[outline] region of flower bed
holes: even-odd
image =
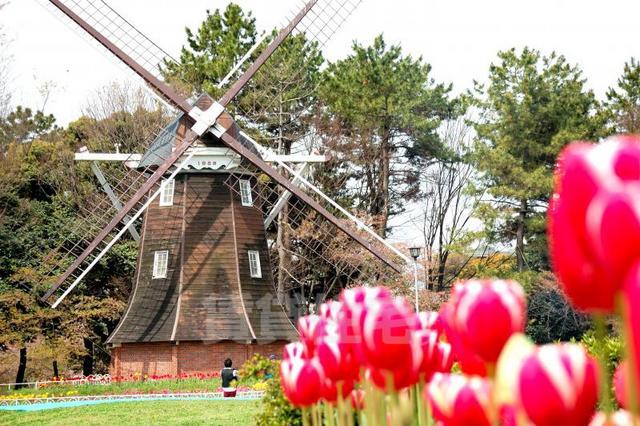
[[[302,409],[303,424],[353,425],[355,416],[368,425],[436,424],[443,426],[472,425],[609,425],[616,426],[640,424],[640,245],[640,137],[623,136],[595,145],[582,143],[570,145],[561,155],[549,215],[550,250],[555,272],[574,307],[593,314],[600,342],[599,361],[589,355],[582,345],[566,343],[536,346],[525,337],[526,303],[524,292],[517,282],[501,280],[472,280],[455,283],[448,302],[437,312],[415,312],[406,300],[394,297],[384,288],[361,287],[345,290],[338,301],[322,304],[318,315],[309,315],[298,320],[299,342],[286,345],[280,371],[282,390],[290,403]],[[607,333],[604,316],[617,314],[623,321],[627,355],[615,375],[615,397],[624,410],[613,413],[612,384],[604,342]],[[451,372],[455,360],[457,373]],[[596,413],[598,405],[605,411]]]

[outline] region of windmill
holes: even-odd
[[[247,86],[259,76],[269,76],[278,65],[274,53],[291,35],[302,35],[307,42],[321,47],[361,2],[354,0],[312,0],[307,2],[268,44],[261,39],[219,84],[224,93],[217,101],[205,93],[190,101],[165,82],[159,65],[172,59],[102,0],[47,0],[50,4],[144,80],[176,113],[176,117],[159,130],[149,142],[130,153],[96,153],[80,150],[75,160],[88,161],[101,189],[80,205],[78,218],[67,226],[68,238],[42,261],[49,290],[41,298],[56,307],[76,288],[120,238],[132,238],[140,243],[134,286],[126,311],[108,341],[112,346],[112,373],[119,375],[141,372],[149,374],[183,373],[212,371],[228,356],[241,363],[253,353],[272,354],[296,335],[288,311],[276,294],[273,275],[309,256],[302,271],[287,272],[295,282],[318,282],[318,302],[333,289],[356,282],[371,283],[399,278],[408,259],[366,225],[314,186],[309,179],[310,165],[326,158],[312,153],[278,155],[256,142],[248,133],[256,128],[237,100]],[[293,241],[285,262],[273,251],[279,226]],[[331,282],[317,275],[318,270],[331,271]],[[286,206],[287,222],[276,220]],[[248,127],[245,133],[237,123],[241,122]]]

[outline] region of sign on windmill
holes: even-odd
[[[246,124],[250,118],[235,100],[257,75],[272,73],[274,53],[290,34],[303,34],[308,42],[321,47],[360,2],[348,0],[310,0],[267,45],[259,42],[254,49],[261,52],[251,65],[237,65],[225,79],[231,82],[234,72],[243,72],[217,101],[204,93],[192,103],[172,89],[162,78],[158,64],[170,61],[170,57],[101,0],[48,0],[54,6],[130,68],[179,114],[138,151],[124,154],[79,152],[75,160],[88,161],[102,191],[79,207],[80,214],[69,230],[69,238],[54,252],[46,256],[51,285],[42,300],[53,299],[53,308],[64,302],[66,298],[125,233],[140,242],[134,285],[127,309],[107,342],[113,346],[112,374],[125,375],[144,369],[147,374],[203,372],[219,367],[221,359],[231,354],[240,363],[253,353],[272,354],[297,335],[286,309],[277,296],[282,290],[274,284],[274,270],[302,284],[318,278],[311,267],[292,269],[302,258],[312,258],[313,267],[331,271],[331,282],[321,283],[325,295],[353,282],[371,283],[392,278],[403,272],[405,257],[310,182],[310,164],[325,161],[326,157],[309,153],[286,155],[275,154],[244,133],[228,111],[234,111]],[[285,252],[270,247],[282,243],[281,234],[296,240]],[[287,221],[277,220],[286,209]],[[335,216],[329,209],[343,214],[343,220]]]

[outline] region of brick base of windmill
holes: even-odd
[[[206,343],[202,342],[158,343],[132,343],[112,348],[111,352],[112,358],[110,368],[111,377],[127,377],[135,375],[169,375],[174,376],[200,374],[210,374],[219,372],[226,358],[232,358],[235,367],[239,367],[256,353],[266,357],[274,354],[280,359],[282,352],[283,346],[289,342],[282,341],[269,344],[246,344],[230,342]]]

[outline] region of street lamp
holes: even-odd
[[[419,247],[412,247],[409,249],[411,257],[414,259],[414,274],[415,296],[415,309],[417,313],[419,311],[418,290],[418,284],[417,263],[417,259],[420,257],[422,249]]]

